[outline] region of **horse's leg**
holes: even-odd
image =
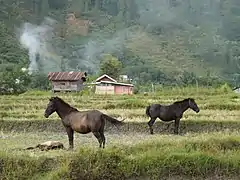
[[[99,132],[102,140],[103,148],[105,148],[105,139],[104,132],[101,131]]]
[[[67,135],[68,133],[69,145],[69,149],[73,149],[74,145],[73,142],[74,132],[72,128],[70,127],[66,127]]]
[[[174,134],[178,134],[179,132],[179,131],[180,117],[179,119],[178,117],[175,121],[175,125]]]
[[[99,143],[99,148],[103,147],[102,146],[102,140],[101,136],[99,132],[93,132],[94,135],[97,139]]]
[[[104,132],[105,120],[102,120],[102,124],[99,131],[101,137],[103,148],[105,148],[105,139]]]
[[[153,128],[152,127],[155,122],[156,118],[151,118],[149,122],[148,123],[150,131],[150,134],[153,134]]]

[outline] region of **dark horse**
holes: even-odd
[[[75,131],[82,134],[88,134],[86,133],[92,132],[97,139],[99,143],[99,147],[101,148],[103,144],[103,149],[105,146],[105,139],[104,132],[105,120],[106,120],[114,124],[122,124],[123,122],[113,118],[97,110],[82,111],[78,111],[78,110],[62,100],[61,98],[57,97],[51,97],[47,106],[44,116],[47,118],[53,113],[56,112],[61,119],[67,133],[69,141],[69,149],[73,149],[74,144],[73,146],[74,131]]]
[[[179,124],[184,112],[189,108],[193,110],[198,113],[200,111],[194,99],[192,98],[188,98],[181,101],[177,101],[170,105],[153,104],[149,106],[147,106],[146,111],[146,115],[150,117],[151,118],[149,122],[148,123],[151,135],[152,133],[153,135],[153,129],[152,127],[155,122],[156,119],[158,118],[166,122],[172,121],[174,120],[175,121],[175,125],[174,134],[178,134]],[[170,123],[168,126],[169,127]]]

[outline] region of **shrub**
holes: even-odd
[[[226,83],[220,87],[220,92],[227,93],[231,93],[232,91],[231,87]]]

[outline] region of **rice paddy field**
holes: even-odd
[[[53,180],[64,179],[83,180],[122,179],[133,180],[164,179],[168,180],[195,179],[229,179],[240,179],[240,95],[223,89],[183,88],[185,89],[165,89],[156,93],[145,95],[141,94],[135,95],[85,95],[74,93],[58,94],[62,99],[80,110],[97,109],[113,117],[120,119],[125,118],[125,125],[116,127],[107,122],[105,131],[106,141],[106,149],[99,149],[97,139],[91,134],[74,134],[74,151],[60,150],[43,151],[39,150],[25,150],[23,149],[46,141],[55,140],[62,142],[68,149],[68,137],[57,115],[53,114],[47,120],[43,115],[51,92],[29,92],[16,96],[0,96],[0,179],[6,180],[15,179]],[[152,103],[170,104],[188,97],[193,97],[201,110],[198,114],[191,110],[186,111],[180,123],[180,135],[173,135],[174,122],[166,131],[167,124],[157,120],[153,127],[155,134],[150,135],[147,123],[149,119],[145,114],[145,107]]]

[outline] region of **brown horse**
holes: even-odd
[[[97,110],[82,111],[78,111],[78,110],[62,100],[61,98],[57,97],[51,97],[47,106],[44,116],[47,118],[53,113],[56,112],[61,119],[67,133],[69,141],[69,149],[73,149],[73,143],[74,131],[75,131],[82,134],[86,134],[92,132],[97,139],[99,143],[99,147],[101,148],[103,144],[103,149],[105,146],[105,139],[104,132],[105,120],[106,120],[114,124],[121,124],[124,122],[113,118]]]
[[[153,129],[152,127],[155,122],[155,121],[158,117],[159,119],[166,122],[175,121],[175,125],[174,134],[178,134],[180,120],[182,117],[184,112],[189,108],[193,110],[197,113],[200,111],[194,99],[192,98],[188,98],[181,101],[177,101],[170,105],[153,104],[149,106],[147,106],[146,111],[146,115],[150,117],[150,119],[148,123],[150,131],[150,134],[153,134]],[[170,124],[169,124],[167,128],[168,128]]]

